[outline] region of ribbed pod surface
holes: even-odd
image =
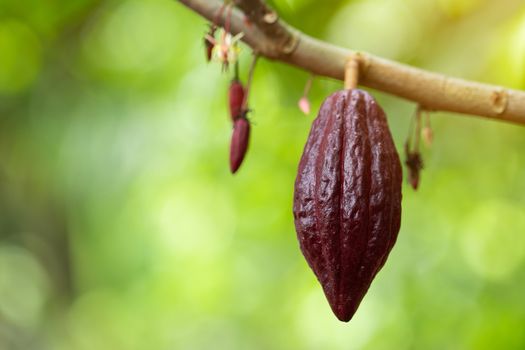
[[[384,111],[366,91],[354,89],[335,92],[325,100],[313,124],[299,165],[294,194],[294,216],[297,235],[302,252],[321,284],[332,310],[341,321],[350,321],[375,276],[384,264],[396,240],[400,226],[402,173],[400,161],[388,127]]]

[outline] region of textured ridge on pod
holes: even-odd
[[[294,194],[294,216],[297,235],[302,252],[322,286],[333,312],[342,321],[348,321],[352,318],[375,276],[384,264],[396,240],[400,225],[401,209],[401,189],[402,173],[400,161],[391,136],[383,110],[367,92],[355,89],[339,91],[329,96],[323,104],[313,124],[299,165]]]

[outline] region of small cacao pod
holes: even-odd
[[[339,320],[347,322],[352,318],[375,276],[384,264],[396,240],[400,226],[402,173],[400,161],[388,127],[384,112],[371,95],[364,91],[355,89],[335,92],[325,100],[312,126],[298,169],[295,187],[293,211],[298,240],[303,254],[322,286],[331,308]]]
[[[245,90],[242,84],[238,79],[235,79],[231,82],[228,93],[229,97],[229,103],[230,115],[233,121],[242,116],[244,98],[245,94]]]
[[[423,169],[423,161],[421,155],[418,151],[407,152],[407,158],[405,162],[407,166],[408,170],[408,180],[413,189],[417,190],[419,186],[421,170]]]
[[[233,129],[230,147],[230,169],[232,174],[236,173],[242,163],[246,153],[248,147],[250,132],[250,124],[248,120],[245,115],[247,113],[241,113],[241,116],[235,119]]]

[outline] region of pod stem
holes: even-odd
[[[242,111],[247,111],[248,107],[248,101],[252,83],[254,71],[255,71],[256,64],[259,56],[257,52],[254,52],[253,55],[252,61],[249,70],[248,77],[245,90],[244,99],[242,105]]]
[[[422,125],[421,116],[423,112],[424,108],[419,104],[418,104],[411,119],[409,126],[409,130],[408,135],[406,142],[409,151],[414,152],[419,152],[420,145],[421,123]],[[411,144],[413,140],[413,145]],[[414,140],[411,138],[414,137]]]
[[[239,61],[237,60],[234,65],[234,81],[239,81]]]
[[[361,59],[359,53],[351,54],[345,64],[344,85],[345,89],[349,90],[354,89],[357,87],[359,81],[360,61]]]
[[[303,95],[301,96],[305,97],[308,96],[309,93],[312,86],[313,80],[315,76],[314,74],[310,74],[310,75],[306,83],[303,91]]]
[[[418,153],[420,149],[421,123],[422,125],[421,120],[422,109],[421,105],[418,104],[415,115],[415,121],[414,150]]]

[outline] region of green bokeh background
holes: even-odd
[[[418,193],[403,185],[403,217],[398,242],[351,323],[341,323],[332,315],[320,287],[297,247],[291,210],[294,176],[313,115],[303,116],[296,106],[309,74],[283,64],[261,60],[255,73],[251,103],[253,131],[248,157],[236,177],[228,172],[228,151],[231,128],[226,109],[227,86],[232,74],[222,74],[219,64],[205,64],[202,39],[206,21],[173,0],[96,1],[92,0],[0,0],[0,349],[72,350],[215,349],[525,349],[525,131],[524,127],[446,113],[432,113],[435,143],[423,151],[426,165]],[[446,74],[521,89],[525,89],[525,5],[522,0],[374,0],[351,1],[276,0],[271,3],[287,21],[315,37]],[[415,105],[372,90],[387,113],[396,144],[401,151]],[[340,82],[316,78],[310,96],[314,112],[328,94],[342,87]],[[245,79],[250,55],[245,46],[241,55],[241,73]]]

